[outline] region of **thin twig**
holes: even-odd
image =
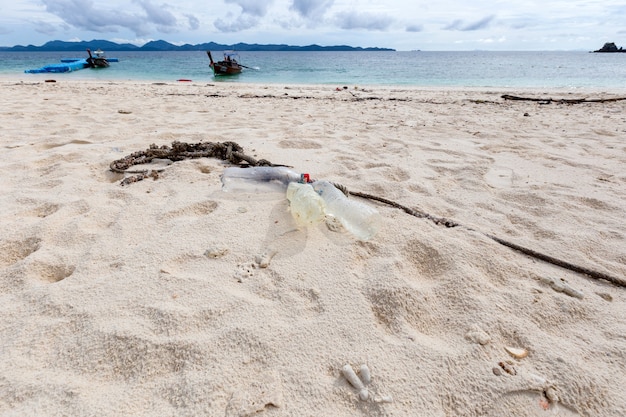
[[[587,103],[596,103],[613,102],[617,101],[626,100],[626,97],[605,98],[591,99],[584,98],[578,99],[560,99],[544,98],[522,97],[511,95],[506,94],[501,96],[504,100],[530,101],[534,101],[544,103],[549,103],[553,102],[558,103],[574,104]]]

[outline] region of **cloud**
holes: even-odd
[[[167,5],[165,4],[158,6],[153,5],[149,0],[134,0],[134,2],[138,4],[143,8],[147,15],[148,20],[153,23],[161,26],[172,27],[176,25],[176,19],[173,14],[166,10]]]
[[[57,26],[49,23],[47,22],[39,21],[35,23],[35,30],[36,32],[44,34],[50,36],[56,33],[58,28]]]
[[[330,7],[332,7],[334,0],[294,0],[289,9],[295,12],[302,17],[306,19],[318,19],[322,17]]]
[[[199,29],[200,25],[199,19],[196,17],[190,14],[186,14],[185,17],[186,17],[188,21],[189,27],[191,30],[195,30]]]
[[[270,5],[273,3],[273,0],[266,1],[252,0],[223,0],[227,3],[238,5],[242,9],[240,15],[233,20],[230,20],[219,18],[214,21],[214,25],[219,31],[226,32],[237,32],[256,27],[264,16],[266,15]],[[228,17],[233,16],[230,13]]]
[[[218,19],[214,22],[214,26],[219,30],[223,32],[236,32],[248,29],[255,27],[258,23],[258,18],[251,16],[247,16],[242,14],[238,18],[231,22],[228,22],[222,19]]]
[[[461,20],[456,20],[450,24],[444,27],[444,30],[473,31],[483,29],[489,26],[489,25],[495,17],[494,15],[490,15],[472,23],[466,24]]]
[[[423,31],[423,25],[413,24],[408,26],[406,28],[407,33],[408,32],[419,32]]]
[[[346,30],[357,29],[376,30],[380,31],[385,30],[395,21],[392,17],[385,15],[379,15],[370,13],[348,12],[341,12],[336,15],[339,27]]]
[[[144,12],[129,13],[122,10],[110,10],[94,7],[93,1],[87,0],[42,0],[47,12],[55,15],[60,18],[66,23],[77,28],[95,32],[116,32],[121,28],[129,29],[139,36],[148,35],[151,31],[151,25],[155,25],[162,32],[172,32],[176,30],[177,22],[173,14],[166,10],[167,5],[155,6],[148,0],[138,0],[134,1]]]
[[[273,0],[266,1],[262,0],[225,0],[225,3],[235,4],[241,7],[242,11],[242,14],[245,14],[258,17],[262,17],[266,15],[269,7],[273,2]]]

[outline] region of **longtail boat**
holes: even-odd
[[[104,68],[109,67],[109,63],[102,50],[98,49],[99,50],[94,51],[94,56],[89,48],[87,50],[89,56],[87,59],[87,66],[91,68]]]
[[[210,67],[213,69],[214,75],[233,75],[241,73],[244,66],[238,62],[239,58],[238,54],[233,51],[224,51],[224,59],[220,61],[214,62],[210,51],[206,51],[210,61]]]

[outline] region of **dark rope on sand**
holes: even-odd
[[[563,268],[575,272],[597,279],[605,280],[621,287],[626,287],[626,280],[598,271],[577,265],[539,252],[516,244],[486,233],[478,231],[478,232],[500,244],[523,254]],[[380,202],[402,210],[406,213],[416,217],[429,219],[438,225],[442,225],[449,228],[458,227],[463,227],[468,230],[475,231],[475,230],[464,226],[454,221],[444,218],[432,216],[430,214],[409,208],[398,203],[384,198],[360,192],[350,192],[343,186],[339,184],[333,184],[338,188],[342,190],[346,195],[351,195]]]
[[[208,157],[216,158],[227,161],[234,165],[247,166],[287,166],[272,163],[263,159],[257,160],[245,154],[242,147],[234,142],[204,142],[193,144],[175,141],[171,147],[165,145],[159,147],[153,143],[147,150],[136,152],[110,163],[110,170],[117,173],[132,174],[137,174],[123,179],[120,184],[127,185],[151,177],[156,179],[163,169],[134,171],[128,170],[131,166],[150,163],[155,159],[168,159],[174,162],[189,159]],[[510,242],[483,232],[478,232],[502,245],[526,255],[563,268],[597,279],[605,280],[619,286],[626,287],[626,280],[584,267],[579,266]],[[442,225],[448,228],[463,227],[468,230],[474,230],[449,219],[433,216],[427,213],[410,208],[388,199],[360,192],[351,192],[341,184],[333,184],[345,194],[380,202],[401,210],[414,217],[427,219],[438,225]]]
[[[588,99],[584,98],[580,99],[563,99],[541,98],[522,97],[511,95],[506,94],[501,96],[504,100],[529,101],[535,101],[541,104],[547,104],[552,102],[559,103],[569,104],[592,103],[596,103],[613,102],[617,101],[626,100],[626,97],[607,98],[593,99]]]

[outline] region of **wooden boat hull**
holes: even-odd
[[[232,61],[228,62],[229,61],[222,61],[214,62],[212,58],[211,53],[207,51],[210,61],[210,65],[209,65],[212,69],[215,75],[236,75],[241,73],[243,67],[237,63]]]
[[[102,55],[102,51],[98,50],[96,55],[95,58],[92,54],[90,49],[87,49],[88,54],[89,56],[87,59],[87,66],[91,68],[104,68],[109,67],[109,63],[106,58]]]
[[[104,58],[88,58],[87,60],[89,67],[94,68],[105,68],[110,66],[108,60]]]
[[[231,75],[240,74],[242,71],[241,67],[237,67],[226,65],[226,64],[222,62],[218,62],[213,65],[213,70],[215,75]]]

